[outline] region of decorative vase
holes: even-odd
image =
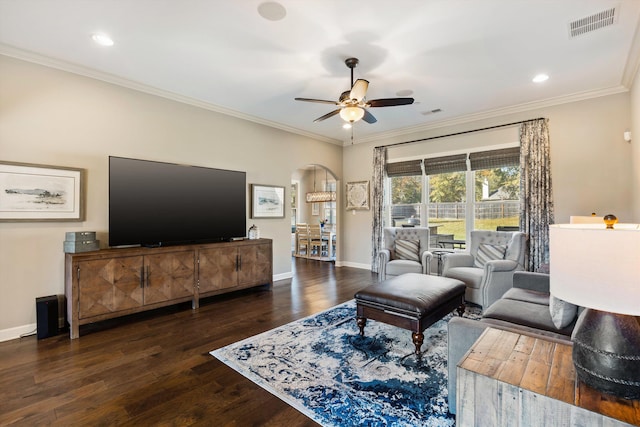
[[[258,239],[259,237],[259,231],[258,227],[254,224],[249,228],[248,233],[248,238],[252,240],[254,239]]]

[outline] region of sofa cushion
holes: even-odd
[[[482,280],[483,276],[484,270],[479,268],[473,267],[452,267],[447,270],[446,277],[452,278],[463,281],[468,287],[478,289]]]
[[[574,320],[577,314],[577,306],[551,295],[550,300],[549,309],[552,320],[556,328],[560,329],[567,326],[569,324]]]
[[[420,244],[419,240],[411,240],[397,239],[395,242],[395,255],[397,259],[403,260],[407,260],[419,262],[420,261],[419,254]]]
[[[386,275],[396,276],[407,273],[422,273],[422,265],[415,261],[403,260],[399,260],[395,259],[387,263],[386,268]]]
[[[570,335],[574,325],[575,319],[568,325],[563,328],[556,328],[552,320],[548,305],[544,305],[521,301],[502,298],[491,305],[483,314],[483,319],[492,319],[509,322],[514,324],[547,331],[559,333],[563,335]]]
[[[542,305],[549,306],[549,302],[550,298],[548,293],[540,292],[532,290],[517,288],[511,288],[504,294],[502,298],[521,301],[533,303]]]
[[[483,268],[487,261],[493,260],[504,259],[505,254],[507,249],[506,245],[496,245],[481,243],[478,248],[474,263],[475,267]]]

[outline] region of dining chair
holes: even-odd
[[[310,250],[309,241],[309,233],[308,224],[304,223],[297,223],[296,226],[296,254],[300,256],[304,254],[305,256],[309,256],[309,248]]]

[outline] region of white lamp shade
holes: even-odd
[[[606,229],[604,224],[560,224],[550,226],[550,291],[554,296],[577,305],[602,311],[635,316],[640,315],[640,224],[616,224],[614,230]]]
[[[340,110],[340,114],[341,118],[347,122],[353,123],[361,119],[364,115],[364,109],[357,107],[345,107]]]

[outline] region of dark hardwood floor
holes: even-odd
[[[336,268],[332,263],[301,259],[293,259],[294,279],[275,282],[271,290],[259,288],[208,299],[195,312],[186,304],[81,328],[81,338],[71,341],[66,334],[37,341],[35,336],[0,343],[0,425],[61,425],[104,426],[119,425],[296,426],[317,426],[314,422],[211,356],[209,351],[318,312],[353,298],[356,291],[376,281],[378,277],[370,271],[345,267]]]

